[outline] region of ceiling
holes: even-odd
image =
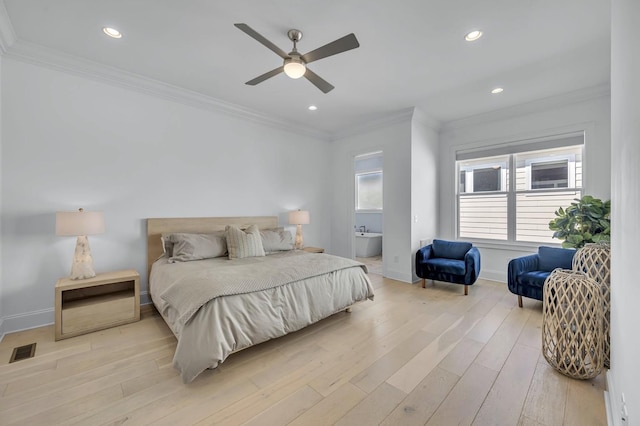
[[[610,3],[603,0],[323,0],[245,0],[223,1],[199,0],[3,0],[18,43],[32,43],[186,89],[319,132],[333,134],[416,105],[434,119],[444,122],[577,90],[609,83],[610,57]],[[293,80],[281,74],[253,87],[243,83],[283,64],[277,55],[232,25],[244,22],[288,53],[291,48],[286,32],[294,27],[305,34],[297,47],[303,54],[352,32],[358,37],[360,48],[311,63],[308,67],[336,87],[325,95],[304,78]],[[473,44],[464,40],[465,33],[480,28],[485,35]],[[112,39],[101,33],[105,25],[122,31],[123,39]],[[496,85],[505,88],[498,96],[489,93]],[[317,105],[318,111],[308,111],[307,106]]]

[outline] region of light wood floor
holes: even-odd
[[[377,291],[375,301],[356,304],[352,313],[339,313],[299,332],[248,349],[233,355],[216,370],[203,372],[192,384],[184,386],[170,362],[177,342],[160,317],[147,309],[140,322],[57,342],[53,342],[53,326],[7,335],[0,344],[0,362],[7,364],[13,347],[37,341],[36,358],[0,366],[0,424],[150,424],[173,425],[192,424],[311,425],[336,424],[347,425],[458,425],[606,425],[603,375],[590,381],[571,380],[552,369],[541,355],[541,302],[525,299],[524,309],[517,308],[516,297],[508,292],[505,284],[479,280],[464,297],[462,286],[436,282],[425,289],[371,275]]]

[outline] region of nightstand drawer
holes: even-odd
[[[115,325],[137,320],[135,313],[135,299],[130,292],[122,291],[121,292],[104,295],[96,296],[85,299],[76,300],[66,303],[61,313],[61,326],[63,335],[77,333],[89,330],[96,330],[106,328]]]

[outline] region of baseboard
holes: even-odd
[[[621,412],[620,406],[617,402],[614,379],[612,375],[610,369],[606,373],[606,387],[607,389],[604,393],[604,397],[607,420],[607,424],[610,426],[622,426],[620,416],[616,414]]]
[[[413,283],[413,280],[411,274],[407,274],[399,271],[387,270],[384,274],[385,277],[388,278],[407,283]]]
[[[481,272],[479,278],[506,283],[507,281],[507,276],[505,271],[489,270],[481,270]]]
[[[0,328],[0,340],[2,340],[6,334],[40,327],[53,324],[54,322],[54,309],[52,308],[42,310],[13,315],[2,318]]]

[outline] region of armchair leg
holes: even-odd
[[[422,288],[425,288],[425,280],[426,282],[425,278],[422,278],[422,283],[421,281]]]
[[[468,285],[465,285],[464,288],[464,294],[465,296],[468,295]]]
[[[518,295],[518,305],[521,309],[523,306],[522,296]]]

